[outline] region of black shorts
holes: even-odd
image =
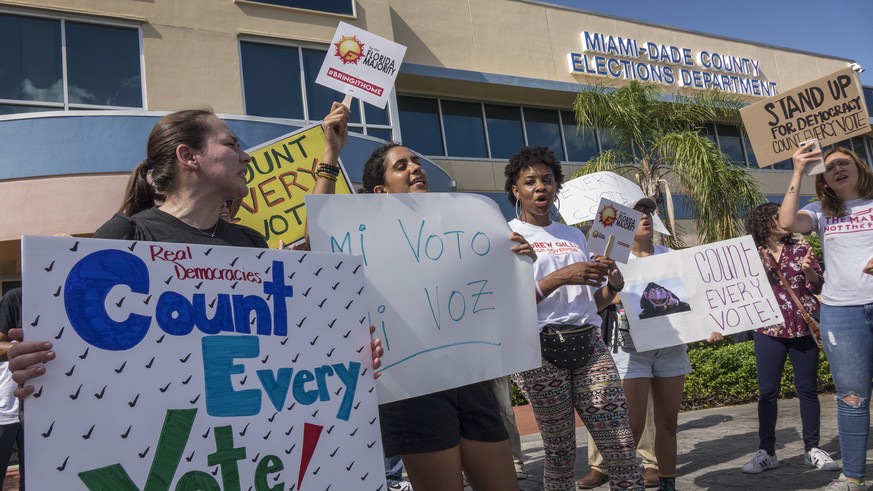
[[[383,446],[386,456],[392,456],[440,451],[455,447],[460,443],[460,438],[483,442],[498,442],[508,439],[508,434],[500,417],[497,403],[489,382],[486,381],[386,404],[380,405],[379,409]]]

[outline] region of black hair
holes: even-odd
[[[780,204],[769,202],[760,205],[755,208],[746,216],[745,223],[746,232],[751,235],[757,247],[766,246],[766,240],[774,226],[774,220],[779,214]],[[789,243],[793,240],[790,234],[783,238],[784,243]]]
[[[510,203],[515,205],[517,200],[512,190],[513,185],[518,181],[521,171],[538,164],[542,164],[548,166],[552,172],[556,186],[556,191],[560,191],[564,180],[561,163],[557,160],[555,154],[547,147],[542,146],[538,147],[524,147],[511,157],[504,170],[504,175],[506,176],[505,189]]]
[[[394,148],[400,146],[400,144],[391,142],[377,147],[371,154],[365,163],[363,171],[363,193],[373,193],[376,186],[385,184],[385,159],[388,152]]]

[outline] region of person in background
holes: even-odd
[[[403,473],[404,467],[403,462],[400,456],[393,456],[391,457],[385,457],[384,460],[386,479],[389,491],[412,491],[413,489],[411,483],[403,479]]]
[[[509,377],[499,377],[490,381],[492,391],[498,404],[500,416],[503,422],[509,436],[509,440],[512,453],[514,466],[518,480],[525,480],[528,476],[524,471],[523,457],[522,452],[519,431],[516,422],[512,404],[512,385]]]
[[[11,339],[7,336],[10,329],[21,325],[21,310],[22,288],[10,289],[0,300],[0,487],[5,480],[9,462],[12,454],[13,447],[17,445],[17,455],[19,466],[19,491],[24,491],[25,487],[24,472],[24,436],[22,416],[18,399],[13,395],[16,385],[9,370],[6,354],[12,345]]]
[[[822,243],[826,267],[821,298],[821,335],[837,392],[837,418],[843,469],[843,474],[825,489],[831,491],[867,489],[864,482],[870,420],[870,400],[873,377],[873,220],[873,173],[853,150],[842,147],[831,148],[822,154],[809,143],[799,148],[792,156],[794,169],[779,213],[778,226],[788,232],[809,233],[816,230]],[[814,177],[818,200],[798,210],[800,186],[807,167],[820,159],[824,160],[825,172]]]

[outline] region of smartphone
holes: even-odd
[[[815,162],[806,165],[805,171],[806,175],[810,176],[823,173],[825,172],[825,167],[823,159],[820,158]],[[808,153],[817,151],[821,152],[820,144],[818,139],[814,138],[800,143],[801,148],[802,147],[811,143],[813,144],[804,152]]]

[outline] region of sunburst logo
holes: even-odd
[[[352,63],[356,65],[363,55],[364,44],[355,36],[342,36],[340,40],[336,43],[334,43],[335,49],[335,55],[345,64]]]
[[[617,210],[611,205],[606,205],[600,212],[598,217],[599,221],[603,226],[608,227],[612,226],[615,222],[617,218]]]

